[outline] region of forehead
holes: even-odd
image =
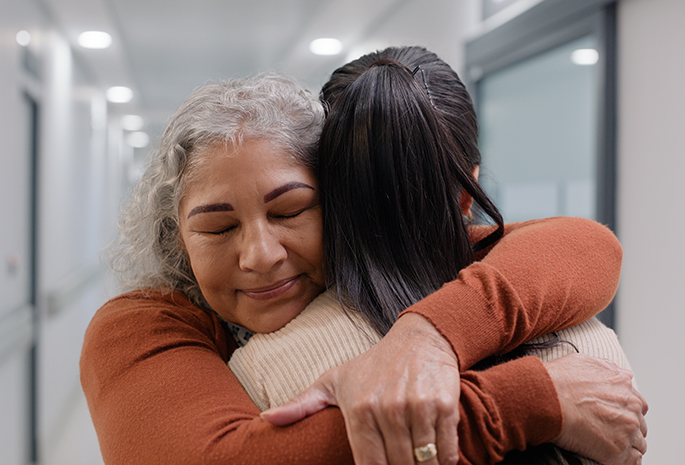
[[[205,190],[215,188],[219,189],[229,186],[239,188],[260,187],[269,187],[280,182],[303,178],[313,180],[314,176],[312,171],[306,167],[288,150],[266,139],[247,139],[238,144],[228,142],[215,144],[201,150],[195,155],[186,175],[185,188],[185,195],[198,190]]]

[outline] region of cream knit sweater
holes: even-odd
[[[328,290],[317,297],[301,313],[282,328],[274,332],[253,335],[247,344],[234,352],[228,365],[257,406],[262,411],[285,403],[307,388],[324,372],[345,362],[369,349],[380,340],[380,336],[361,315],[351,311],[345,312],[332,291]]]
[[[245,346],[236,350],[227,364],[255,403],[262,411],[285,403],[307,388],[324,372],[345,362],[367,350],[379,341],[380,337],[363,316],[351,311],[344,311],[331,290],[322,294],[306,307],[304,311],[282,328],[272,333],[255,334]],[[582,353],[596,358],[607,359],[624,368],[631,368],[614,332],[593,317],[583,324],[555,332],[560,340],[570,342]],[[548,348],[534,350],[533,353],[545,362],[575,352],[572,344],[560,343]],[[548,334],[532,342],[541,342],[554,338]]]

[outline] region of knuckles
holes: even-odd
[[[392,424],[407,424],[411,422],[424,421],[435,423],[436,419],[458,414],[458,404],[459,400],[456,394],[446,389],[440,389],[432,391],[428,389],[413,390],[409,392],[403,390],[401,385],[395,388],[378,389],[372,392],[357,392],[348,406],[349,413],[362,421],[375,423],[380,417]]]

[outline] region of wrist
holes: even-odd
[[[483,390],[487,391],[498,411],[502,426],[507,432],[502,435],[512,441],[509,448],[518,448],[552,441],[560,435],[563,421],[562,410],[554,383],[548,373],[545,366],[537,357],[527,356],[492,367],[482,372],[474,371],[462,372],[462,379],[469,381],[473,378],[484,377],[487,381],[488,386],[483,385]]]
[[[411,340],[415,340],[424,345],[428,344],[448,354],[453,357],[458,367],[458,356],[454,351],[449,340],[445,338],[430,320],[419,313],[405,312],[400,316],[386,336],[386,337],[395,335],[406,343]]]

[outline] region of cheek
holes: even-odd
[[[320,219],[315,221],[304,231],[300,240],[301,247],[300,254],[308,259],[306,260],[319,270],[322,268],[323,260],[323,233]]]
[[[190,261],[191,268],[199,285],[203,292],[212,290],[228,282],[230,271],[227,258],[224,254],[212,247],[190,241],[186,248]]]

